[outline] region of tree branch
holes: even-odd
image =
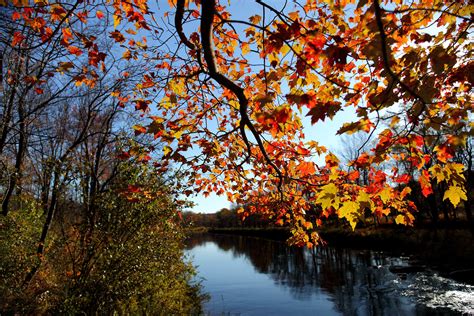
[[[210,77],[217,81],[221,86],[231,91],[237,96],[239,103],[239,111],[241,118],[240,125],[240,129],[243,139],[246,144],[249,151],[252,149],[246,135],[245,127],[249,128],[256,141],[259,148],[264,158],[270,166],[274,169],[277,174],[279,179],[278,188],[282,201],[283,199],[283,193],[282,189],[283,181],[283,175],[280,169],[275,164],[269,156],[264,147],[263,142],[258,131],[256,130],[247,113],[249,101],[245,95],[244,89],[225,76],[218,72],[215,61],[212,42],[212,28],[215,12],[215,0],[211,0],[202,2],[201,25],[201,38],[205,59]]]
[[[387,72],[392,79],[396,82],[407,92],[420,102],[422,106],[419,111],[412,116],[417,117],[425,110],[427,102],[417,93],[400,79],[392,70],[390,65],[390,61],[387,42],[387,37],[385,32],[381,14],[381,10],[380,5],[378,0],[374,0],[374,6],[376,22],[380,33],[381,45],[382,55],[384,67]]]

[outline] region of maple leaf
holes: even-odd
[[[309,47],[310,47],[314,50],[318,51],[323,48],[326,42],[326,38],[323,34],[319,32],[312,36],[311,36],[307,39],[307,43]]]
[[[69,44],[69,42],[73,37],[72,32],[70,28],[62,28],[62,41],[67,44]]]
[[[357,219],[359,207],[359,203],[352,201],[345,201],[342,206],[339,208],[338,213],[339,218],[344,218],[349,221],[351,228],[354,230],[357,224]]]
[[[67,72],[74,67],[74,64],[71,62],[61,62],[60,61],[59,66],[57,69],[58,72],[62,73]]]
[[[348,178],[350,181],[354,181],[358,180],[360,176],[360,172],[357,170],[354,171],[349,173]]]
[[[404,174],[395,178],[395,182],[400,183],[405,183],[405,184],[409,182],[410,180],[410,176],[408,174]]]
[[[307,114],[306,116],[307,116],[311,117],[311,122],[312,124],[316,124],[319,120],[324,121],[326,117],[329,117],[331,120],[337,112],[341,109],[341,102],[333,101],[329,101],[327,102],[317,102],[313,105],[312,106],[310,110]]]
[[[379,192],[379,196],[382,201],[382,202],[386,204],[391,198],[391,190],[392,189],[386,188]]]
[[[133,128],[135,132],[135,135],[143,134],[147,132],[147,129],[144,127],[140,125],[134,125]]]
[[[407,225],[408,223],[405,216],[404,216],[400,214],[396,216],[395,221],[396,224]]]
[[[342,127],[338,130],[336,134],[340,135],[341,134],[346,133],[350,135],[359,131],[364,131],[368,133],[374,126],[374,124],[368,119],[362,119],[358,121],[350,123],[344,123]]]
[[[315,166],[313,162],[306,162],[302,161],[298,166],[297,169],[303,177],[309,175],[313,175],[316,171]]]
[[[407,187],[404,188],[400,194],[400,197],[403,199],[405,199],[407,195],[411,193],[412,191],[412,189],[411,188],[407,186]]]
[[[121,32],[117,31],[112,31],[114,32],[110,32],[110,37],[114,39],[116,42],[121,43],[125,42],[125,38]]]
[[[462,187],[455,185],[451,185],[445,192],[443,197],[443,201],[447,199],[451,200],[450,201],[453,205],[455,208],[459,204],[461,200],[467,201],[467,197],[466,192]]]
[[[422,170],[422,172],[419,179],[419,182],[422,189],[422,192],[423,196],[427,197],[429,195],[433,193],[432,187],[430,181],[430,177],[429,173],[425,170]]]
[[[325,210],[332,206],[334,206],[338,207],[339,205],[339,200],[336,195],[337,195],[338,190],[334,183],[330,183],[326,185],[321,187],[321,190],[316,200],[317,203],[321,205],[322,209]]]
[[[21,16],[20,12],[16,11],[12,13],[11,17],[13,21],[19,20],[21,17]]]
[[[82,50],[75,46],[68,46],[68,48],[67,48],[69,53],[74,55],[79,56],[83,54]]]
[[[129,152],[123,151],[118,155],[117,154],[117,158],[122,160],[126,160],[130,158],[131,156]]]
[[[13,39],[10,45],[14,47],[22,43],[26,38],[21,32],[17,31],[16,31],[13,36]]]
[[[148,110],[148,104],[152,103],[148,100],[140,99],[138,99],[133,101],[135,104],[135,108],[138,110],[144,111],[144,112]]]

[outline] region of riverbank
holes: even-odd
[[[439,229],[425,228],[415,228],[399,226],[387,226],[375,228],[359,228],[354,231],[336,227],[322,228],[319,233],[328,245],[346,248],[361,249],[368,249],[388,252],[400,255],[410,255],[421,262],[429,262],[445,275],[458,280],[474,284],[474,236],[468,229],[451,227]],[[195,230],[202,233],[242,235],[282,241],[286,240],[291,235],[288,228],[238,228],[214,228]]]

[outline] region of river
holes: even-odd
[[[474,286],[454,281],[441,276],[425,264],[418,262],[407,256],[401,256],[379,251],[344,249],[327,247],[319,247],[314,250],[291,247],[282,242],[250,237],[229,235],[196,235],[187,241],[187,254],[192,260],[198,271],[197,280],[201,281],[205,292],[211,297],[204,305],[206,315],[403,315],[474,315]]]

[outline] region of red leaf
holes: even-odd
[[[146,133],[146,128],[140,125],[134,125],[133,128],[135,132],[135,135],[138,135]]]
[[[427,170],[422,170],[419,180],[420,185],[422,190],[422,194],[426,197],[432,193],[433,193],[432,187],[430,181],[430,175]]]
[[[22,43],[25,39],[25,36],[20,32],[18,31],[14,33],[13,39],[11,44],[13,47],[18,45]]]
[[[424,144],[424,140],[422,136],[418,135],[412,135],[411,137],[413,142],[419,147],[423,146]]]
[[[326,40],[325,36],[321,33],[317,33],[317,34],[309,39],[308,44],[310,47],[316,50],[319,50],[323,48],[326,42]]]
[[[128,192],[133,193],[137,193],[141,191],[140,187],[136,185],[128,185],[127,190]]]
[[[151,101],[140,99],[132,101],[135,103],[135,108],[138,110],[144,111],[144,112],[148,110],[148,105],[150,102]]]
[[[124,151],[122,152],[118,155],[117,156],[118,159],[125,160],[130,158],[131,156],[129,152],[126,152]]]
[[[408,183],[410,180],[410,176],[407,174],[403,174],[403,175],[396,178],[395,177],[395,182],[400,183]]]
[[[70,53],[74,55],[79,56],[83,54],[82,50],[75,46],[70,46],[67,48],[69,52]]]
[[[18,20],[21,18],[21,14],[19,12],[15,11],[16,12],[12,13],[11,17],[13,21]]]
[[[329,117],[331,120],[337,112],[341,109],[341,103],[336,101],[330,101],[326,102],[317,102],[311,105],[312,106],[310,110],[306,116],[310,116],[311,118],[311,123],[314,124],[318,122],[319,120],[324,121],[326,117]]]
[[[369,163],[369,158],[370,158],[368,154],[364,152],[358,157],[354,164],[355,164],[355,166],[359,168],[367,166]]]
[[[315,163],[302,161],[297,168],[301,175],[302,176],[312,175],[315,174],[316,170],[314,164]]]
[[[355,180],[359,179],[360,175],[359,171],[355,170],[355,171],[349,173],[348,178],[351,181],[355,181]]]
[[[125,42],[125,38],[122,34],[121,32],[117,31],[112,31],[114,32],[110,32],[110,37],[114,39],[116,42],[121,43]]]

